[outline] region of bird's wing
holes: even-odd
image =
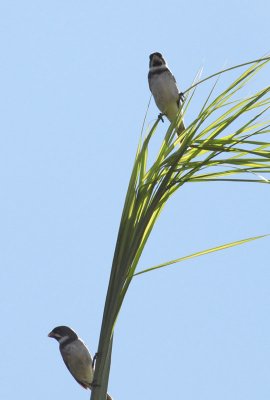
[[[178,87],[177,82],[174,75],[172,73],[168,68],[168,72],[170,73],[172,79],[175,86],[175,90],[177,93],[178,94],[177,99],[177,108],[178,106],[178,109],[183,101],[183,95],[180,91]]]
[[[67,368],[73,377],[83,388],[87,389],[90,385],[90,383],[88,387],[85,383],[84,383],[78,380],[76,375],[74,373],[70,366],[71,365],[72,365],[71,361],[71,357],[69,353],[62,355],[63,360]]]
[[[62,349],[60,349],[62,356],[64,362],[71,374],[78,383],[85,388],[90,388],[93,378],[92,360],[91,356],[83,342],[78,339],[74,344],[74,342]]]

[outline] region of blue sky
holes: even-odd
[[[104,301],[123,202],[149,96],[147,78],[149,54],[154,51],[163,52],[182,90],[188,88],[199,68],[204,65],[204,77],[227,66],[258,58],[269,51],[269,3],[265,1],[220,2],[142,1],[131,2],[49,1],[10,1],[0,3],[1,91],[0,201],[1,207],[0,252],[1,265],[0,298],[2,325],[1,333],[2,347],[0,365],[1,376],[0,399],[11,400],[18,396],[22,399],[86,399],[90,396],[69,375],[60,357],[56,342],[48,339],[47,334],[57,324],[71,325],[86,342],[92,353],[96,351]],[[131,286],[116,327],[110,384],[110,392],[115,400],[165,398],[212,400],[270,399],[270,349],[269,238],[256,242],[138,277]],[[171,200],[158,221],[140,262],[141,269],[209,247],[251,236],[269,233],[269,187],[263,184],[188,184]],[[152,101],[147,122],[152,123],[159,112]],[[256,78],[262,87],[268,85],[266,73]],[[166,131],[167,122],[159,127],[160,135]]]

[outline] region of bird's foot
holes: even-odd
[[[93,358],[92,364],[92,368],[94,369],[96,361],[100,354],[101,353],[96,352]]]
[[[158,119],[162,121],[164,124],[164,121],[163,116],[166,114],[161,113],[158,115]]]
[[[179,95],[179,102],[184,102],[184,101],[186,98],[183,92],[180,92]]]
[[[94,380],[91,384],[92,387],[100,387],[101,385],[96,382],[98,381]]]

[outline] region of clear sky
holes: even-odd
[[[0,176],[1,194],[0,254],[1,264],[0,293],[1,320],[0,399],[7,400],[89,399],[89,394],[72,379],[60,358],[57,343],[46,336],[55,325],[71,325],[84,340],[93,354],[96,350],[105,296],[123,202],[149,96],[147,78],[149,54],[155,50],[163,53],[182,90],[188,88],[199,68],[204,65],[204,77],[227,66],[258,58],[269,51],[269,1],[231,1],[128,1],[10,0],[0,2],[1,116]],[[110,384],[110,392],[115,400],[161,399],[210,400],[270,400],[270,347],[269,238],[249,244],[138,277],[131,286],[116,327]],[[206,248],[251,236],[270,233],[269,218],[270,191],[268,185],[204,183],[187,185],[169,202],[155,228],[141,260],[140,267],[144,268]],[[152,101],[147,122],[152,123],[159,112]],[[257,77],[262,87],[269,84],[268,74]],[[159,132],[164,134],[169,123],[159,125]]]

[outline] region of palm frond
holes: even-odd
[[[145,269],[133,274],[133,277],[158,269],[173,265],[184,261],[205,255],[215,252],[223,250],[240,245],[259,239],[269,236],[270,235],[262,235],[254,237],[253,237],[240,240],[228,243],[204,250],[185,256],[169,261],[165,262],[149,268]]]
[[[265,58],[229,68],[193,84],[186,92],[186,98],[182,111],[168,129],[153,162],[149,163],[148,154],[151,150],[151,140],[156,131],[159,120],[156,121],[144,139],[140,141],[138,147],[122,213],[102,322],[94,380],[98,383],[93,387],[91,400],[105,400],[108,382],[114,326],[129,286],[136,273],[136,269],[145,245],[157,219],[166,203],[176,190],[186,183],[223,181],[269,183],[270,162],[269,119],[264,119],[270,105],[270,85],[245,98],[241,98],[241,91],[246,88],[251,79],[255,78],[260,70],[268,64],[270,58]],[[229,86],[214,98],[215,85],[203,103],[198,115],[178,138],[176,133],[184,114],[185,116],[195,100],[195,88],[214,76],[218,76],[245,65],[249,65],[247,69],[229,84]],[[197,253],[197,256],[241,244],[258,238],[254,237]],[[171,262],[177,262],[196,256],[194,254]],[[166,264],[161,264],[151,269],[160,268]]]

